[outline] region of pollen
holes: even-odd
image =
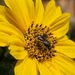
[[[27,31],[27,32],[24,33],[25,40],[26,44],[24,48],[26,49],[24,50],[27,50],[29,57],[33,59],[34,58],[36,58],[39,62],[43,62],[49,60],[51,60],[54,56],[55,58],[56,53],[55,46],[57,42],[56,37],[54,37],[52,33],[50,31],[49,27],[45,26],[44,25],[44,28],[42,24],[38,25],[40,24],[33,25],[35,24],[31,24]],[[42,38],[38,39],[38,37],[39,36]]]

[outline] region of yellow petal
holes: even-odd
[[[36,63],[34,59],[26,58],[22,61],[18,61],[15,67],[15,75],[38,75],[38,72]]]
[[[25,45],[24,41],[23,41],[16,36],[15,35],[11,35],[8,40],[8,43],[11,45],[15,45],[24,47]]]
[[[28,57],[25,57],[24,60],[18,60],[14,68],[14,71],[15,75],[22,75],[23,68],[26,61]]]
[[[0,39],[1,39],[7,42],[7,41],[10,36],[10,35],[7,34],[3,32],[0,32]]]
[[[56,23],[51,24],[53,25],[49,27],[51,27],[51,31],[54,35],[55,36],[58,38],[62,37],[63,36],[68,32],[69,28],[69,19],[68,21],[69,17],[69,14],[64,14],[60,16],[57,20],[58,21],[53,21]],[[60,32],[60,33],[59,34],[59,32]]]
[[[44,64],[49,71],[52,71],[50,72],[54,75],[65,75],[61,72],[60,71],[60,70],[54,66],[51,62],[52,61],[48,61],[44,63]]]
[[[64,39],[63,37],[59,40],[58,41],[56,45],[57,46],[75,46],[75,42],[74,42],[67,37],[65,35]]]
[[[56,64],[55,68],[57,66],[61,72],[65,75],[75,75],[75,62],[73,60],[66,56],[62,54],[59,53],[55,56],[56,57],[52,59],[52,64],[55,65]]]
[[[8,24],[8,22],[4,16],[0,14],[0,22],[7,22]]]
[[[57,50],[57,51],[66,55],[72,58],[75,58],[75,43],[67,38],[67,39],[62,41],[58,41],[57,45],[55,46],[55,50]]]
[[[56,46],[55,49],[56,50],[59,52],[64,54],[72,58],[75,58],[75,46]]]
[[[42,22],[43,25],[47,25],[48,27],[48,24],[53,16],[56,10],[55,2],[54,1],[50,1],[47,6],[45,11],[44,16]]]
[[[24,0],[27,5],[29,17],[30,17],[31,21],[34,21],[34,4],[33,0]]]
[[[19,28],[21,31],[25,31],[25,26],[22,24],[21,20],[16,16],[16,14],[11,10],[10,9],[4,6],[0,6],[0,13],[3,17],[0,18],[2,21],[4,21],[4,22],[8,22]],[[5,20],[6,17],[7,21]],[[4,18],[3,18],[4,17]]]
[[[30,24],[30,20],[28,12],[27,3],[27,1],[25,0],[26,1],[22,0],[10,0],[12,1],[8,0],[5,0],[5,4],[14,12],[17,18],[19,18],[19,20],[23,26],[25,30],[26,29],[27,29]]]
[[[69,39],[67,35],[65,35],[59,38],[57,38],[57,42],[58,40],[57,45],[60,43],[65,41]]]
[[[49,62],[50,61],[45,61],[44,64],[45,64],[48,69],[51,65]]]
[[[58,64],[53,60],[52,61],[52,65],[54,65],[54,67],[59,69],[63,74],[68,75],[72,75],[68,73],[70,72],[68,72]]]
[[[35,7],[35,11],[34,20],[35,24],[41,24],[42,19],[43,17],[44,11],[44,7],[41,0],[36,0]]]
[[[11,36],[3,32],[0,32],[0,46],[8,46],[9,42],[8,44],[8,40],[9,38]]]
[[[3,32],[8,33],[6,34],[12,35],[13,34],[17,36],[23,41],[24,41],[24,37],[21,31],[17,28],[11,24],[6,22],[0,22],[0,31]]]
[[[8,43],[1,41],[1,38],[0,41],[0,46],[3,47],[8,46]]]
[[[54,67],[56,66],[52,66],[48,69],[52,72],[53,75],[65,75],[61,72],[56,68]]]
[[[16,59],[20,60],[24,59],[27,55],[27,51],[24,50],[24,47],[16,46],[14,45],[10,45],[8,49],[10,50],[10,54]]]
[[[48,15],[50,11],[55,7],[57,7],[55,5],[55,1],[49,1],[46,7],[44,15],[44,19],[47,15],[47,13]],[[52,16],[52,15],[51,14],[51,16]]]
[[[51,31],[54,35],[56,37],[59,39],[60,38],[67,34],[67,33],[69,29],[69,22],[65,23],[64,26],[62,23],[61,25],[63,26],[59,28],[52,32],[53,31]],[[59,25],[58,24],[58,26],[59,26]],[[60,33],[59,34],[59,32],[60,32]]]
[[[62,15],[61,9],[58,5],[58,8],[57,6],[54,12],[54,14],[53,14],[51,19],[47,25],[49,26],[50,24],[50,26],[53,25],[53,24],[55,21],[56,20]],[[47,18],[50,19],[50,17]]]
[[[39,69],[40,75],[53,75],[51,71],[42,63],[38,63],[38,67]]]
[[[64,23],[66,23],[66,21],[69,21],[70,15],[71,14],[65,13],[61,15],[56,19],[54,21],[51,25],[50,27],[52,31],[54,31],[61,27],[62,27],[62,22],[64,26]]]

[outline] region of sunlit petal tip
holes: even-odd
[[[24,59],[28,54],[27,51],[25,51],[23,47],[19,47],[14,45],[10,45],[8,49],[10,50],[10,53],[15,59],[20,60]]]
[[[0,47],[4,47],[8,46],[8,43],[0,42]]]
[[[70,18],[71,15],[68,13],[63,13],[65,17]]]

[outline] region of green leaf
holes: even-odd
[[[6,66],[0,67],[0,75],[14,75],[14,70],[13,72],[14,68],[13,69],[12,65],[8,64],[4,65]]]
[[[0,75],[14,75],[14,68],[16,61],[10,54],[9,49],[8,51],[7,47],[3,47],[5,48],[0,48],[4,51],[3,54],[1,53],[3,57],[2,56],[2,60],[0,60]]]
[[[4,57],[5,57],[11,60],[15,60],[14,57],[13,58],[10,54],[10,52],[7,48],[6,51],[4,55]]]

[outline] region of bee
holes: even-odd
[[[52,46],[51,48],[51,43],[43,36],[41,35],[39,35],[37,36],[40,41],[42,41],[42,43],[49,49],[47,50],[51,50]]]

